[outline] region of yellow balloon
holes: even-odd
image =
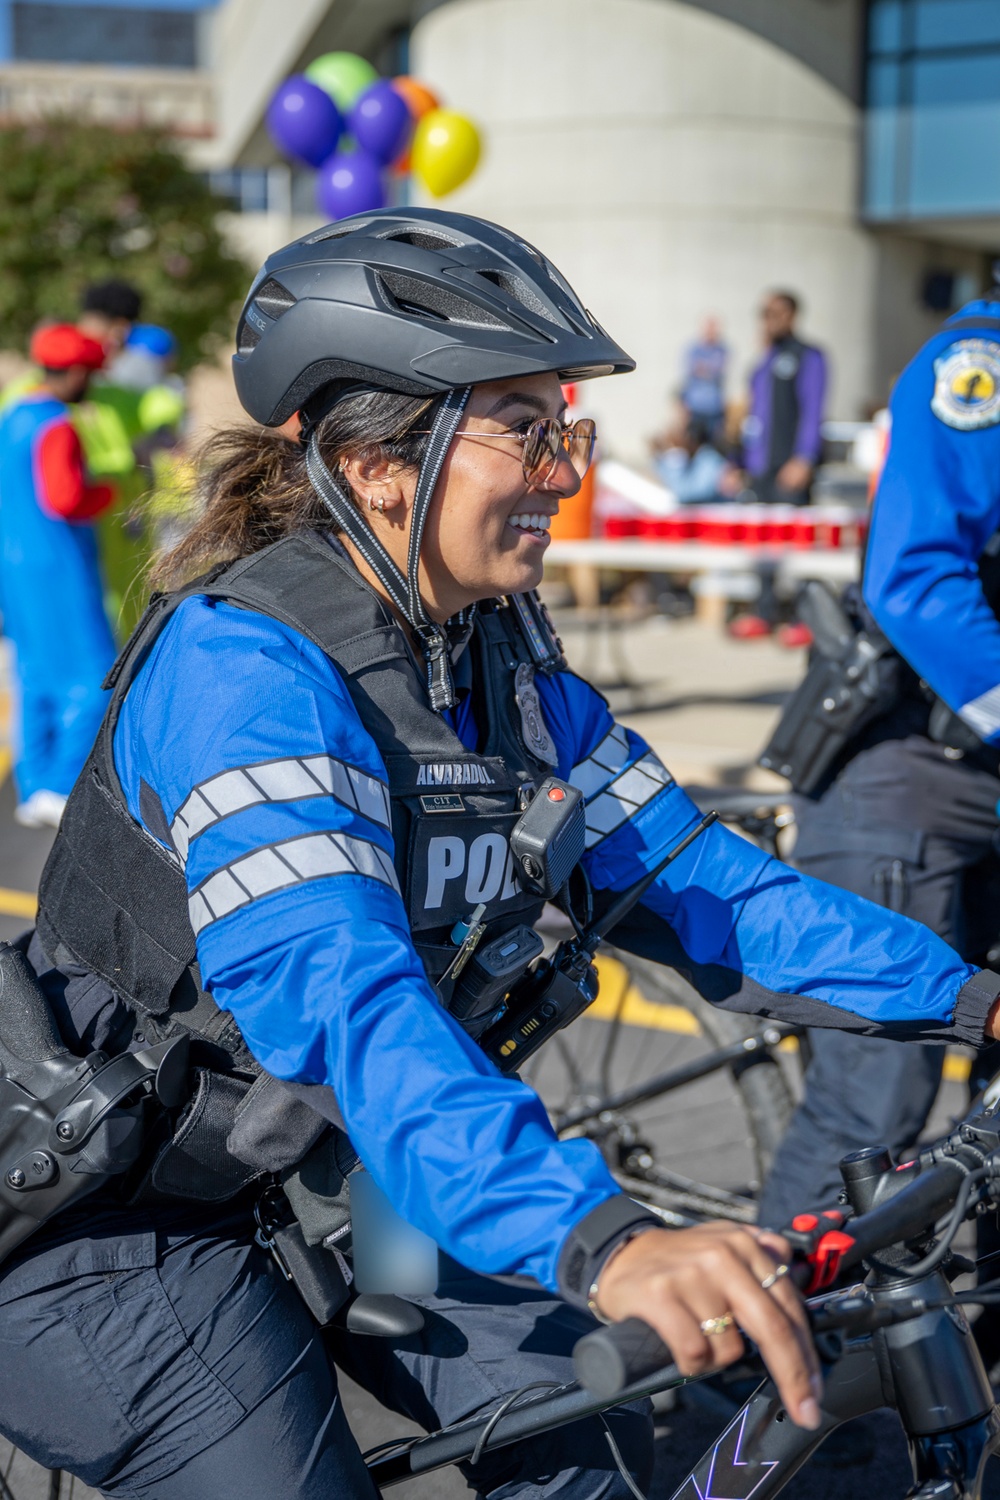
[[[434,109],[423,115],[416,127],[411,150],[413,170],[431,193],[438,198],[448,194],[468,179],[477,165],[481,151],[481,138],[473,122],[460,113],[445,109]]]

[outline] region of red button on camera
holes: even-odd
[[[565,792],[563,788],[559,787],[553,787],[548,790],[547,795],[548,799],[555,802],[559,802],[565,799]]]

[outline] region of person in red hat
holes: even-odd
[[[69,417],[69,405],[83,399],[92,373],[104,362],[104,347],[69,323],[41,327],[31,340],[30,355],[42,374],[38,382],[5,408],[0,416],[0,578],[4,631],[13,645],[15,685],[15,774],[19,796],[16,819],[27,827],[57,826],[69,792],[87,754],[103,710],[101,682],[114,657],[114,643],[104,608],[93,521],[114,501],[112,486],[89,482],[78,437]]]

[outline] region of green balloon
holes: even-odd
[[[342,114],[346,115],[361,93],[379,77],[377,70],[364,58],[350,52],[329,52],[315,59],[305,70],[305,77],[329,94]]]

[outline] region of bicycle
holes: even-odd
[[[950,1134],[922,1151],[916,1161],[894,1167],[885,1148],[870,1148],[843,1159],[842,1168],[848,1205],[845,1214],[799,1215],[784,1232],[793,1245],[793,1274],[811,1295],[808,1305],[826,1380],[818,1430],[802,1430],[788,1420],[772,1380],[765,1378],[672,1495],[672,1500],[698,1500],[731,1495],[764,1500],[778,1494],[832,1432],[847,1421],[887,1407],[896,1412],[908,1441],[914,1482],[906,1500],[981,1500],[985,1461],[1000,1450],[1000,1415],[963,1308],[1000,1301],[1000,1280],[957,1294],[949,1284],[970,1265],[952,1252],[955,1237],[965,1219],[1000,1204],[1000,1111],[996,1103],[973,1112]],[[378,1489],[635,1400],[687,1383],[654,1331],[636,1319],[589,1333],[576,1345],[577,1384],[537,1397],[512,1391],[492,1413],[369,1456],[368,1469]],[[844,1290],[824,1291],[838,1275],[859,1264],[867,1272],[863,1283]],[[644,1498],[617,1460],[631,1493]]]
[[[795,1107],[798,1071],[808,1065],[808,1039],[800,1029],[755,1020],[714,1007],[673,971],[605,944],[599,954],[603,992],[594,1006],[536,1056],[524,1075],[545,1101],[559,1135],[585,1134],[596,1140],[620,1184],[678,1228],[711,1216],[752,1223],[756,1216],[755,1193],[766,1175]],[[713,808],[721,818],[751,836],[769,853],[780,857],[781,834],[795,822],[786,793],[698,786],[685,788],[702,812]],[[668,1122],[678,1107],[703,1122],[695,1144],[681,1147]],[[658,1159],[657,1139],[669,1140],[670,1166]],[[648,1045],[648,1028],[657,1028],[656,1047]],[[729,1181],[719,1181],[720,1162]]]

